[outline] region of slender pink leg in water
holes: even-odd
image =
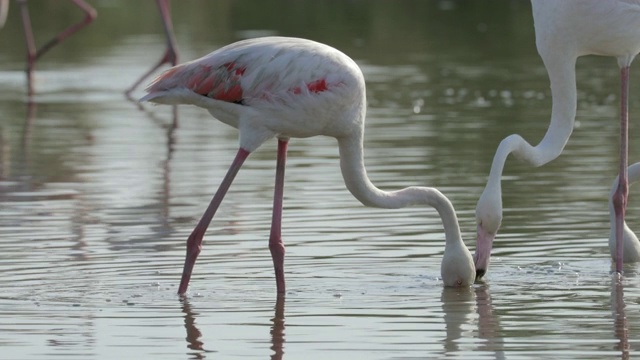
[[[287,154],[288,140],[279,139],[278,144],[276,173],[272,220],[269,242],[269,247],[273,261],[276,279],[277,291],[278,294],[285,294],[285,289],[284,264],[285,248],[281,236],[281,231],[284,187],[285,166]]]
[[[176,42],[173,31],[173,26],[171,18],[171,12],[169,0],[156,0],[156,3],[161,15],[165,34],[167,47],[164,53],[158,62],[148,71],[139,78],[126,92],[127,96],[144,81],[151,74],[164,64],[168,64],[172,66],[176,65],[178,61],[176,47],[177,49]]]
[[[27,68],[28,94],[33,95],[33,69],[37,60],[57,44],[61,42],[73,34],[91,23],[96,18],[97,14],[96,10],[82,0],[72,0],[76,5],[86,13],[85,18],[81,21],[68,27],[59,33],[37,50],[36,48],[27,4],[27,0],[17,0],[20,6],[27,48]]]
[[[234,160],[221,184],[201,219],[187,240],[186,256],[181,280],[178,292],[178,294],[184,294],[187,289],[195,262],[201,250],[203,237],[212,219],[240,168],[251,152],[240,148]]]
[[[628,89],[629,67],[628,65],[621,68],[621,99],[620,130],[621,134],[620,151],[620,167],[618,188],[613,196],[613,201],[616,220],[616,272],[622,275],[623,265],[623,227],[628,195],[628,181],[627,166],[628,162],[627,158],[628,152]]]

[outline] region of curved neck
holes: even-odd
[[[417,205],[428,205],[436,209],[439,214],[443,224],[447,246],[463,244],[456,213],[450,201],[438,189],[425,187],[410,187],[390,192],[384,191],[373,185],[366,173],[363,156],[363,136],[360,132],[349,137],[338,138],[340,157],[340,167],[347,188],[364,206],[394,209]]]
[[[499,189],[501,177],[507,157],[512,153],[518,158],[536,167],[546,164],[560,155],[572,132],[576,113],[577,96],[575,74],[575,57],[574,58],[543,59],[550,79],[552,99],[552,111],[550,124],[545,135],[538,145],[534,147],[519,135],[515,134],[509,136],[502,140],[497,150],[492,163],[487,188],[492,189]]]

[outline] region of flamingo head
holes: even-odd
[[[474,282],[476,274],[472,256],[468,249],[461,240],[458,243],[446,245],[441,265],[441,276],[445,287],[466,287],[471,286]]]
[[[476,279],[482,278],[487,272],[490,260],[493,241],[500,227],[502,219],[502,209],[501,198],[498,191],[496,196],[491,196],[497,192],[490,192],[488,187],[483,193],[478,202],[476,209],[477,236],[476,249],[474,256],[474,260],[476,271]]]

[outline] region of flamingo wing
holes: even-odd
[[[310,46],[308,42],[291,42],[283,41],[279,38],[262,38],[243,41],[227,46],[201,58],[172,68],[159,76],[146,90],[151,93],[179,88],[185,88],[197,94],[218,100],[244,105],[253,105],[259,102],[286,102],[297,95],[305,95],[322,93],[344,82],[331,63],[326,62],[326,52],[336,51],[330,47],[318,46]]]

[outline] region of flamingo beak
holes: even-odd
[[[476,271],[476,280],[481,279],[487,272],[490,261],[492,245],[496,234],[488,231],[480,224],[478,224],[477,229],[477,237],[476,250],[474,256],[474,260]]]

